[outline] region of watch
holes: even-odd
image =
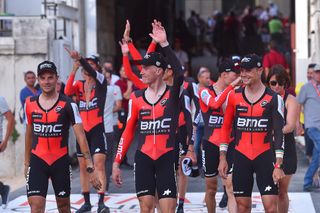
[[[88,173],[93,173],[94,169],[93,167],[87,167],[86,170]]]
[[[274,168],[281,169],[283,169],[283,164],[279,164],[275,163],[274,166]]]

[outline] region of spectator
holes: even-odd
[[[14,125],[14,118],[12,113],[10,110],[6,101],[3,97],[0,96],[0,152],[4,152],[7,146],[10,137],[13,131]],[[5,185],[4,183],[0,181],[0,193],[2,200],[2,206],[4,210],[7,206],[9,199],[10,187],[9,185]],[[4,117],[8,120],[7,127],[5,136],[3,139],[3,128],[2,130],[3,117]]]
[[[318,106],[320,105],[320,66],[318,63],[314,68],[312,80],[305,84],[301,89],[298,98],[298,102],[303,106],[303,110],[305,117],[305,124],[306,132],[313,142],[314,146],[312,155],[312,159],[308,169],[306,172],[304,179],[304,191],[314,191],[313,182],[313,178],[317,171],[319,167],[320,143],[320,111]]]
[[[263,64],[265,77],[269,75],[268,74],[272,66],[278,64],[282,65],[286,70],[287,73],[289,73],[289,67],[284,56],[283,56],[281,52],[278,51],[277,47],[277,43],[275,40],[271,40],[269,45],[269,49],[270,49],[268,53],[264,55],[263,60]]]
[[[189,59],[187,53],[182,49],[181,44],[181,40],[178,38],[175,39],[174,48],[174,52],[181,64],[183,66],[186,68],[188,67]]]
[[[105,72],[105,75],[108,79],[110,76],[110,85],[113,85],[120,79],[118,75],[115,74],[113,64],[110,62],[105,62],[103,66],[103,68]]]
[[[305,153],[307,158],[310,164],[312,158],[313,148],[314,146],[312,141],[308,135],[304,125],[304,115],[301,111],[300,116],[300,123],[301,123],[304,130],[305,148]],[[307,74],[307,78],[308,82],[312,80],[312,76],[313,74],[314,68],[316,64],[313,63],[308,65]],[[299,82],[296,87],[295,91],[297,96],[299,95],[301,88],[304,84],[300,82]]]
[[[36,96],[40,94],[41,93],[40,90],[35,88],[36,78],[36,76],[34,72],[32,71],[28,71],[24,73],[24,80],[26,84],[26,85],[20,92],[20,100],[22,108],[24,107],[25,101],[27,97],[32,96]]]
[[[106,179],[107,177],[106,193],[108,194],[111,173],[112,171],[112,164],[116,153],[116,149],[118,145],[119,140],[120,140],[117,128],[118,120],[118,113],[121,109],[122,97],[120,88],[116,85],[111,85],[111,76],[109,72],[104,71],[104,74],[107,80],[108,85],[107,87],[107,91],[105,103],[104,114],[104,128],[106,140],[108,144],[106,163]]]

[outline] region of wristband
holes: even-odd
[[[283,164],[279,164],[275,163],[274,166],[274,168],[279,169],[283,169]]]

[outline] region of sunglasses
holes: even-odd
[[[272,86],[276,86],[278,84],[280,86],[284,86],[284,82],[280,82],[272,80],[271,82],[270,80],[269,84]]]

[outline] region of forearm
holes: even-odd
[[[76,89],[75,90],[75,86],[72,84],[74,83],[75,75],[76,74],[73,70],[70,74],[66,84],[65,87],[64,91],[67,96],[70,96],[74,94]]]
[[[9,139],[13,132],[14,126],[14,118],[11,112],[10,112],[8,116],[7,117],[8,122],[7,124],[6,135],[5,133],[4,141],[8,142]]]
[[[29,129],[28,131],[28,124],[26,128],[25,139],[25,160],[24,162],[25,166],[29,166],[30,162],[31,149],[32,137],[32,133]]]

